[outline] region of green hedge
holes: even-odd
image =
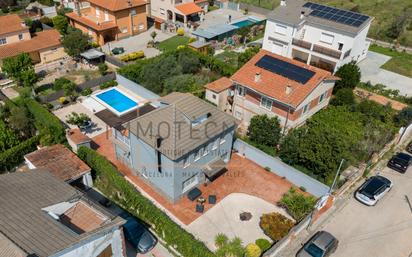
[[[152,226],[159,236],[162,236],[163,240],[169,245],[174,246],[176,250],[184,256],[191,257],[210,257],[215,256],[203,243],[195,239],[194,236],[187,232],[173,221],[150,201],[146,198],[118,173],[117,169],[104,157],[93,150],[85,147],[80,147],[78,151],[78,156],[84,161],[96,172],[97,178],[95,184],[99,190],[129,212]]]
[[[25,101],[27,108],[32,115],[35,121],[35,126],[39,131],[41,136],[40,141],[42,145],[50,145],[65,142],[66,138],[65,137],[65,129],[61,121],[40,104],[33,99],[29,99]]]
[[[13,168],[21,163],[24,159],[24,155],[36,150],[36,146],[39,142],[40,138],[39,136],[35,136],[1,153],[0,154],[0,173],[7,171]]]

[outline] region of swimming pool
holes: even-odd
[[[113,111],[114,110],[116,114],[120,115],[124,113],[132,110],[136,108],[137,108],[138,104],[137,102],[131,99],[122,92],[115,88],[110,89],[102,92],[95,95],[95,97],[107,107]]]
[[[239,28],[240,28],[253,25],[258,23],[261,21],[251,18],[252,17],[248,17],[247,19],[230,24],[233,25]]]

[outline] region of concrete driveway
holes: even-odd
[[[360,203],[350,194],[350,199],[346,200],[345,205],[316,230],[325,230],[333,234],[339,241],[339,245],[332,257],[363,257],[367,256],[380,257],[408,257],[412,252],[412,211],[406,200],[405,195],[412,199],[412,167],[405,174],[401,174],[386,167],[379,173],[389,179],[394,183],[394,187],[378,202],[376,206],[369,207]],[[289,245],[284,251],[277,256],[285,257],[294,256],[300,245],[298,240],[293,245]],[[304,241],[308,239],[310,235],[304,232],[306,238]]]
[[[375,52],[369,51],[366,58],[358,64],[360,68],[362,73],[361,82],[367,82],[369,81],[373,84],[382,84],[391,89],[399,90],[402,95],[412,96],[412,78],[411,78],[380,68],[386,62],[392,58]]]

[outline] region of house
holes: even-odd
[[[114,216],[87,198],[74,188],[55,177],[47,171],[32,170],[28,172],[18,172],[0,175],[0,256],[7,256],[70,257],[74,256],[95,257],[125,257],[124,240],[122,226],[126,221],[122,218]]]
[[[223,108],[241,122],[239,128],[241,133],[245,133],[253,116],[266,114],[271,117],[278,117],[281,125],[286,130],[301,125],[310,117],[318,111],[327,106],[329,102],[335,82],[338,78],[331,75],[331,73],[325,70],[305,64],[299,61],[290,59],[270,52],[265,50],[261,50],[231,77],[232,86],[230,86],[226,79],[216,81],[206,86],[206,99],[212,102],[218,100],[218,107]]]
[[[132,36],[138,34],[147,30],[146,1],[142,0],[87,0],[88,4],[86,5],[75,0],[75,11],[66,14],[72,26],[81,30],[86,34],[87,34],[96,42],[100,45],[103,45],[108,42]]]
[[[152,106],[151,110],[146,112],[119,128],[113,128],[113,142],[117,158],[130,168],[134,174],[140,176],[168,200],[175,202],[192,189],[201,183],[207,183],[211,182],[225,171],[225,165],[230,159],[233,135],[236,126],[235,119],[229,115],[219,110],[210,104],[188,93],[179,93],[175,92],[160,98],[159,100],[145,106]]]
[[[361,62],[366,56],[370,43],[367,39],[367,35],[373,18],[357,13],[301,0],[282,0],[280,6],[270,13],[267,21],[263,45],[263,49],[290,58],[318,67],[334,72],[342,65],[351,61]]]
[[[37,150],[24,156],[25,161],[29,168],[30,169],[43,169],[48,171],[58,178],[67,183],[80,185],[87,188],[92,187],[93,184],[90,167],[86,164],[70,150],[63,145],[58,144],[50,146],[44,147]]]
[[[81,146],[85,146],[86,147],[91,148],[91,138],[84,134],[83,134],[79,128],[72,128],[74,129],[70,129],[66,134],[66,138],[68,142],[68,143],[74,152],[77,153],[77,151]]]
[[[67,56],[62,46],[60,34],[54,29],[34,33],[32,36],[29,31],[29,27],[27,27],[22,19],[18,15],[12,14],[10,15],[0,16],[0,66],[4,58],[12,57],[24,53],[28,53],[33,61],[34,64],[38,64],[40,65],[59,60]]]
[[[197,0],[173,0],[169,1],[159,0],[150,0],[150,12],[149,16],[155,19],[155,23],[171,22],[174,23],[179,22],[185,25],[190,21],[196,22],[201,20],[202,13],[207,12],[209,1]]]

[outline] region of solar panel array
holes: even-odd
[[[284,61],[270,56],[265,54],[256,64],[256,66],[271,72],[282,76],[300,83],[304,85],[308,81],[314,76],[315,72]]]
[[[339,9],[318,4],[309,2],[308,2],[303,5],[303,7],[309,8],[313,11],[309,15],[329,20],[354,27],[358,27],[362,24],[369,18],[368,16],[353,12]]]

